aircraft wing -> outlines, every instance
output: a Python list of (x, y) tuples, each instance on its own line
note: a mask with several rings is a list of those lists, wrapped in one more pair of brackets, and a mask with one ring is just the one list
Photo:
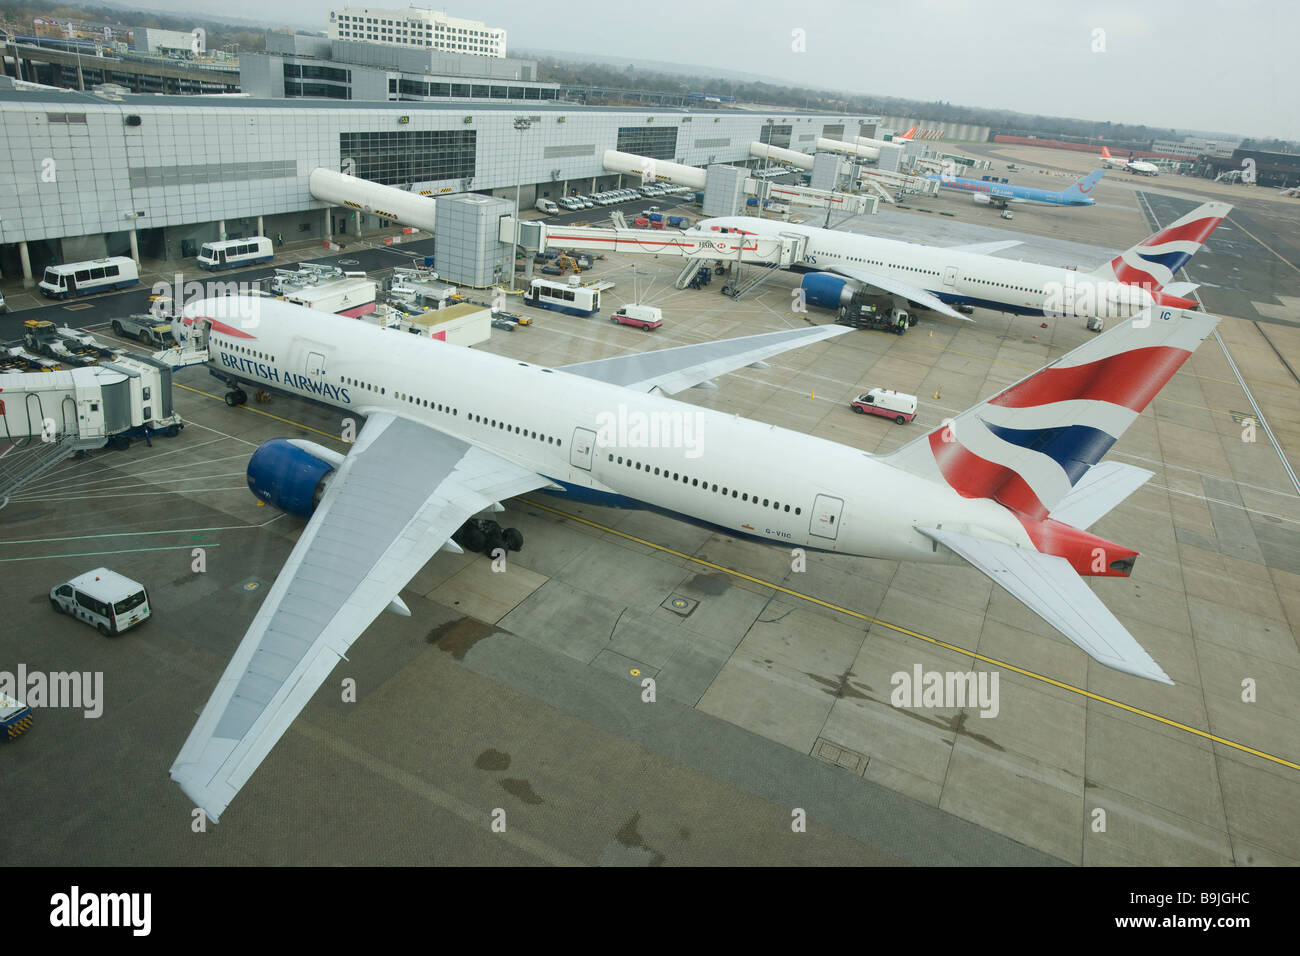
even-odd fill
[(916, 286), (854, 266), (836, 265), (828, 266), (827, 270), (856, 280), (885, 292), (905, 298), (924, 308), (964, 321), (974, 321), (955, 310), (930, 293)]
[(171, 776), (214, 823), (273, 747), (350, 646), (465, 520), (499, 500), (550, 484), (549, 480), (431, 427), (386, 413), (370, 415), (356, 442), (334, 476), (172, 766)]
[(1002, 240), (996, 241), (959, 245), (945, 248), (949, 250), (985, 255), (990, 255), (1024, 243), (1019, 240)]
[(956, 553), (1045, 620), (1094, 659), (1107, 666), (1129, 674), (1172, 685), (1172, 681), (1110, 611), (1065, 559), (1004, 543), (941, 529), (917, 527), (918, 531)]
[(673, 394), (747, 365), (752, 365), (789, 350), (852, 331), (846, 326), (822, 325), (798, 328), (621, 356), (562, 366), (560, 370), (583, 377), (647, 392), (657, 389), (667, 394)]

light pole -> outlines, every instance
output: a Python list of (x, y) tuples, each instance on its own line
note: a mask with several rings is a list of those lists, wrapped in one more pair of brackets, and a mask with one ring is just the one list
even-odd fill
[(527, 117), (515, 117), (514, 122), (514, 128), (521, 133), (517, 151), (516, 190), (515, 233), (509, 269), (513, 288), (517, 289), (515, 262), (519, 252), (521, 231), (520, 218), (520, 198), (522, 174), (522, 146), (523, 138), (522, 133), (530, 128), (533, 122)]

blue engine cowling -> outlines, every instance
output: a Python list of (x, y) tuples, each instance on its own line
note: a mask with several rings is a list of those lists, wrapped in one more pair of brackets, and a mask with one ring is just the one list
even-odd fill
[(815, 272), (805, 274), (801, 281), (801, 288), (804, 293), (806, 304), (826, 309), (837, 310), (843, 305), (848, 305), (854, 295), (861, 287), (860, 283), (831, 273)]
[(282, 511), (301, 517), (310, 517), (318, 504), (331, 475), (342, 456), (309, 442), (286, 439), (272, 439), (258, 446), (247, 465), (247, 484), (256, 497)]

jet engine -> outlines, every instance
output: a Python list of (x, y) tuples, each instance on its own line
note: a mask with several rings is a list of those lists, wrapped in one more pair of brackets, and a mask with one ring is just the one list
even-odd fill
[(319, 503), (335, 470), (345, 460), (341, 454), (314, 443), (297, 439), (272, 439), (259, 446), (251, 457), (247, 467), (247, 484), (256, 497), (282, 511), (304, 518), (310, 517)]
[(830, 273), (816, 272), (804, 274), (801, 282), (806, 304), (832, 310), (838, 310), (841, 306), (850, 304), (855, 294), (861, 290), (862, 284), (854, 280)]

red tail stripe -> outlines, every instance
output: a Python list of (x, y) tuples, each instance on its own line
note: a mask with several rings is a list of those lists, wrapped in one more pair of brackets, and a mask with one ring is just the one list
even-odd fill
[(1146, 247), (1173, 241), (1191, 241), (1203, 244), (1223, 220), (1215, 217), (1196, 220), (1180, 226), (1170, 228), (1157, 233), (1141, 243), (1140, 245)]
[(1069, 400), (1086, 400), (1103, 401), (1141, 412), (1190, 355), (1190, 351), (1166, 346), (1130, 350), (1077, 367), (1047, 369), (1013, 386), (990, 401), (991, 405), (1014, 408), (1025, 408)]
[(1149, 273), (1133, 266), (1126, 262), (1120, 257), (1116, 257), (1111, 264), (1117, 280), (1124, 284), (1141, 286), (1158, 291), (1163, 285)]
[(943, 440), (943, 429), (930, 433), (929, 440), (937, 465), (948, 484), (964, 498), (990, 498), (1013, 510), (1032, 518), (1041, 518), (1047, 515), (1047, 509), (1020, 475), (1006, 467), (983, 459), (955, 441), (947, 442)]

